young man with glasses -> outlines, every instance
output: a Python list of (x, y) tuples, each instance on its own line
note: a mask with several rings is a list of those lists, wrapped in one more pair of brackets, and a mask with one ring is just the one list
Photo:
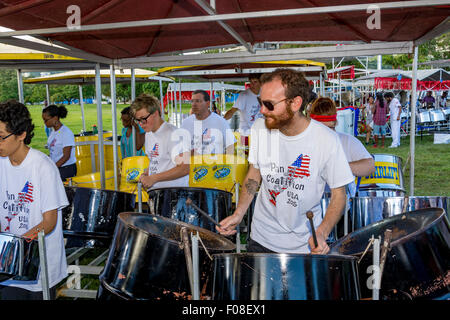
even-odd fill
[[(309, 84), (301, 73), (290, 69), (278, 69), (271, 73), (263, 75), (261, 79), (262, 84), (260, 93), (261, 111), (266, 119), (257, 119), (251, 130), (251, 141), (249, 159), (250, 164), (237, 207), (234, 213), (220, 222), (221, 226), (216, 229), (223, 235), (235, 234), (235, 227), (240, 223), (256, 193), (258, 193), (251, 225), (251, 231), (248, 251), (254, 252), (304, 253), (325, 254), (330, 250), (325, 240), (341, 217), (341, 213), (345, 205), (345, 185), (354, 180), (337, 134), (318, 122), (306, 118), (302, 113), (309, 100)], [(332, 195), (330, 204), (322, 220), (320, 201), (326, 184), (330, 186)], [(308, 211), (312, 210), (318, 245), (315, 246), (307, 216)]]
[(211, 154), (221, 154), (225, 153), (230, 154), (234, 154), (234, 149), (235, 137), (226, 120), (220, 116), (209, 110), (209, 104), (210, 98), (208, 93), (203, 90), (195, 90), (192, 95), (192, 112), (193, 114), (183, 121), (181, 128), (190, 133), (191, 137), (191, 146), (192, 154), (196, 155)]
[(164, 121), (161, 117), (160, 104), (157, 98), (146, 94), (141, 94), (131, 105), (131, 109), (135, 120), (143, 128), (146, 133), (145, 138), (145, 151), (150, 161), (149, 168), (141, 176), (140, 180), (146, 189), (151, 189), (173, 187), (187, 187), (188, 183), (190, 148), (189, 141), (183, 144), (173, 138), (176, 127)]
[[(67, 267), (62, 228), (62, 218), (61, 209), (69, 204), (60, 174), (54, 162), (42, 152), (29, 147), (32, 139), (34, 126), (28, 109), (22, 104), (13, 100), (0, 104), (0, 182), (0, 218), (1, 232), (17, 235), (27, 238), (36, 238), (39, 231), (44, 230), (45, 238), (50, 294), (50, 298), (54, 300), (56, 293), (56, 285), (67, 276)], [(12, 279), (0, 282), (0, 300), (43, 300), (41, 280), (37, 279)], [(2, 255), (7, 253), (3, 247)]]

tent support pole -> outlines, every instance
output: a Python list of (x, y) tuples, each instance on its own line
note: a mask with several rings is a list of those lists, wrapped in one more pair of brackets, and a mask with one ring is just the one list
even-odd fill
[(114, 187), (117, 192), (119, 190), (118, 181), (118, 154), (117, 141), (118, 143), (117, 134), (117, 113), (116, 90), (116, 85), (115, 70), (114, 65), (110, 65), (110, 74), (111, 98), (112, 120), (112, 129), (113, 137), (112, 141), (113, 145), (113, 158), (114, 180)]
[(411, 119), (410, 142), (410, 153), (411, 157), (410, 162), (410, 196), (414, 196), (414, 185), (415, 163), (415, 144), (416, 122), (416, 112), (417, 90), (417, 76), (418, 54), (418, 46), (414, 46), (413, 70), (412, 71), (412, 85), (411, 92), (412, 96), (411, 101)]
[(100, 179), (101, 185), (101, 189), (105, 189), (105, 175), (104, 152), (103, 130), (102, 115), (102, 99), (101, 84), (100, 65), (101, 64), (97, 63), (95, 69), (95, 87), (96, 91), (97, 109), (97, 115), (98, 137), (98, 148)]

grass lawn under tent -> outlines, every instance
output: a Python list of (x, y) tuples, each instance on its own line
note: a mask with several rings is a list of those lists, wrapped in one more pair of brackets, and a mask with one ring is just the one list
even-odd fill
[[(415, 186), (414, 195), (419, 196), (450, 196), (450, 146), (445, 144), (433, 144), (433, 135), (425, 135), (422, 137), (416, 135), (415, 170)], [(410, 143), (409, 136), (401, 138), (401, 147), (394, 149), (387, 148), (391, 143), (391, 139), (386, 139), (386, 146), (384, 149), (374, 148), (370, 145), (366, 147), (370, 153), (380, 153), (396, 155), (402, 158), (403, 162), (403, 168), (408, 167), (404, 171), (404, 186), (409, 195), (409, 163), (406, 164), (409, 153)], [(31, 146), (48, 154), (48, 150), (44, 148), (47, 138), (44, 130), (44, 126), (41, 115), (42, 107), (41, 105), (28, 106), (32, 116), (35, 125), (34, 136)], [(67, 126), (76, 134), (82, 131), (81, 110), (79, 105), (66, 105), (68, 112), (68, 117), (61, 121)], [(92, 126), (97, 124), (97, 120), (96, 105), (86, 103), (85, 107), (86, 131), (92, 130)], [(103, 130), (112, 131), (112, 124), (111, 105), (106, 104), (102, 106)], [(119, 135), (123, 127), (120, 120), (120, 111), (128, 105), (119, 104), (117, 107), (117, 126)], [(190, 105), (185, 103), (182, 107), (182, 113), (188, 113)], [(364, 141), (364, 137), (360, 137), (361, 141)]]

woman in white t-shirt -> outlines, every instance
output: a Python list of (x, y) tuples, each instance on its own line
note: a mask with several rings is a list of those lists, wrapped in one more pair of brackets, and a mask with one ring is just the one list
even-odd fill
[[(39, 231), (43, 230), (45, 234), (46, 251), (50, 292), (50, 298), (55, 299), (56, 285), (67, 276), (67, 266), (62, 229), (62, 220), (61, 209), (68, 205), (68, 202), (63, 184), (56, 166), (45, 154), (28, 146), (33, 136), (32, 132), (34, 128), (29, 111), (24, 105), (14, 100), (0, 104), (0, 175), (1, 179), (0, 188), (0, 218), (1, 232), (17, 235), (27, 238), (36, 238)], [(0, 283), (0, 300), (42, 300), (42, 290), (40, 275), (38, 275), (36, 280), (24, 281), (10, 279)]]
[(62, 180), (65, 181), (69, 178), (76, 176), (77, 170), (76, 166), (75, 147), (75, 140), (74, 135), (68, 127), (62, 124), (60, 120), (66, 117), (68, 112), (65, 106), (51, 105), (42, 110), (42, 118), (46, 126), (54, 129), (49, 136), (46, 147), (49, 149), (49, 156), (55, 163), (59, 170)]

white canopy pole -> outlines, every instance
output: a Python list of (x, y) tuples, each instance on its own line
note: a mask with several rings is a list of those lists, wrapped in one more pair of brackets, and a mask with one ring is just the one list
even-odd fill
[(179, 80), (179, 126), (177, 127), (181, 127), (182, 123), (182, 99), (181, 82), (181, 77)]
[[(131, 68), (131, 96), (132, 102), (135, 101), (136, 97), (136, 92), (135, 73), (135, 69), (133, 68)], [(132, 136), (131, 134), (132, 140), (132, 144), (133, 156), (136, 156), (137, 153), (136, 148), (136, 140), (135, 142), (136, 136), (136, 131), (134, 126), (132, 126)]]
[(50, 91), (49, 86), (50, 85), (46, 84), (46, 92), (47, 106), (51, 104), (50, 99)]
[(102, 115), (102, 101), (101, 82), (100, 65), (101, 64), (97, 63), (95, 69), (95, 87), (96, 91), (97, 109), (97, 115), (98, 137), (98, 143), (99, 169), (100, 175), (101, 189), (105, 189), (105, 175), (104, 152), (103, 130)]
[(414, 46), (413, 70), (412, 71), (412, 89), (411, 87), (412, 92), (411, 105), (411, 119), (410, 142), (410, 196), (414, 196), (414, 185), (415, 163), (415, 144), (416, 122), (416, 112), (417, 90), (417, 75), (418, 53), (418, 46)]
[(117, 141), (118, 143), (117, 134), (117, 113), (116, 90), (116, 85), (115, 70), (114, 65), (110, 65), (110, 80), (111, 98), (112, 120), (112, 129), (113, 137), (112, 135), (113, 151), (113, 155), (114, 183), (114, 187), (117, 192), (119, 190), (118, 181), (118, 154)]
[(163, 92), (162, 81), (160, 78), (159, 82), (160, 94), (160, 102), (161, 112), (161, 116), (164, 120), (164, 104), (163, 99), (164, 101)]
[(23, 82), (22, 73), (20, 69), (18, 69), (17, 72), (18, 88), (18, 92), (19, 102), (23, 104), (24, 104), (24, 95)]
[(210, 81), (210, 106), (209, 108), (211, 112), (212, 110), (212, 98), (213, 100), (212, 96), (213, 88), (213, 83), (214, 82)]
[[(86, 129), (85, 117), (84, 110), (84, 103), (83, 98), (82, 85), (79, 85), (79, 94), (80, 104), (82, 120), (83, 130), (85, 133)], [(48, 85), (47, 86), (48, 88)]]

